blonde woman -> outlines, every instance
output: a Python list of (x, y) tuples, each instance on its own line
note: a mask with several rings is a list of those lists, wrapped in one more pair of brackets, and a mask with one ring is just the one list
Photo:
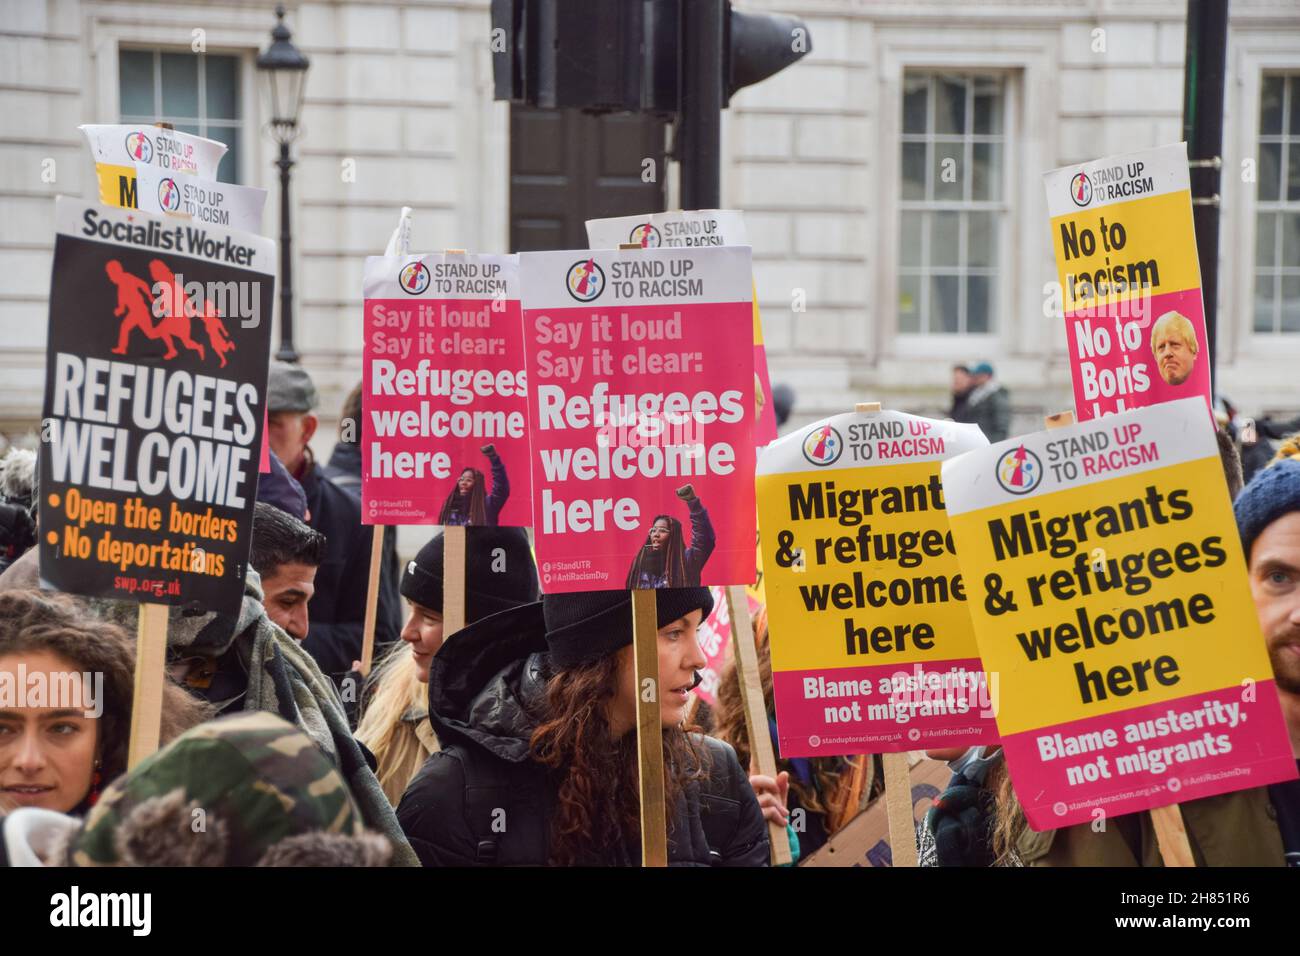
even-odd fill
[[(430, 663), (443, 643), (443, 536), (440, 531), (404, 568), (399, 590), (412, 607), (401, 635), (402, 640), (374, 670), (367, 684), (368, 701), (355, 736), (376, 756), (378, 782), (394, 807), (428, 756), (439, 749), (438, 740), (428, 720), (428, 684)], [(524, 529), (471, 526), (466, 529), (466, 625), (495, 613), (538, 600), (537, 571)]]

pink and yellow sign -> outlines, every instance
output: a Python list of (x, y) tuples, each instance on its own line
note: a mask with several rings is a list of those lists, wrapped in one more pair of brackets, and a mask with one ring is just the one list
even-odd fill
[(1052, 171), (1044, 176), (1071, 366), (1076, 413), (1080, 421), (1198, 394), (1211, 402), (1210, 368), (1185, 143), (1110, 157)]
[(525, 253), (520, 256), (530, 406), (533, 482), (533, 518), (543, 592), (742, 584), (754, 581), (754, 423), (756, 415), (751, 348), (750, 251), (747, 246), (715, 248)]
[[(617, 248), (623, 244), (635, 243), (644, 248), (686, 248), (725, 245), (744, 246), (749, 245), (742, 214), (735, 210), (681, 210), (643, 215), (590, 220), (585, 223), (591, 248)], [(753, 339), (756, 400), (759, 404), (759, 414), (755, 430), (755, 442), (762, 447), (777, 438), (777, 425), (756, 289), (752, 289), (753, 303)]]
[(365, 524), (483, 525), (524, 527), (530, 524), (531, 488), (527, 418), (527, 384), (521, 324), (517, 257), (498, 255), (433, 254), (367, 258), (365, 279), (362, 416), (358, 438), (362, 448), (362, 517)]
[(936, 421), (889, 411), (845, 414), (811, 424), (778, 440), (761, 453), (756, 479), (780, 753), (783, 758), (900, 751), (994, 743), (993, 695), (981, 668), (966, 603), (967, 589), (956, 556), (939, 473), (944, 459), (988, 445), (978, 426)]
[(1248, 583), (1242, 552), (1216, 444), (1201, 397), (1193, 397), (1003, 442), (944, 463), (943, 484), (982, 660), (988, 671), (1001, 677), (997, 721), (1015, 789), (1032, 829), (1044, 830), (1147, 809), (1294, 778), (1296, 769)]

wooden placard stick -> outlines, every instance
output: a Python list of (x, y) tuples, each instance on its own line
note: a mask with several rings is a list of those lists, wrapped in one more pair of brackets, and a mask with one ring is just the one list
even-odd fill
[(133, 768), (157, 750), (159, 745), (163, 690), (166, 677), (165, 664), (168, 623), (168, 606), (154, 603), (143, 603), (138, 606), (137, 640), (132, 713), (128, 754), (128, 769)]
[[(632, 600), (635, 666), (635, 685), (637, 689), (637, 734), (641, 831), (642, 839), (642, 865), (646, 867), (667, 867), (666, 810), (663, 776), (662, 726), (658, 667), (658, 618), (656, 592), (651, 589), (633, 589)], [(619, 250), (642, 249), (638, 243), (621, 243)]]
[(444, 530), (443, 628), (445, 637), (450, 637), (466, 626), (466, 584), (467, 530), (465, 526), (446, 526)]
[(642, 865), (646, 867), (667, 867), (666, 816), (658, 660), (658, 618), (656, 592), (652, 589), (636, 589), (631, 592), (632, 602), (635, 671), (634, 677), (637, 694), (637, 736), (642, 857)]
[[(882, 759), (884, 768), (885, 798), (891, 847), (892, 865), (896, 867), (918, 867), (918, 859), (914, 818), (912, 808), (909, 765), (906, 753), (884, 753)], [(881, 402), (861, 402), (855, 404), (855, 411), (859, 414), (876, 414), (882, 410)]]
[[(1187, 835), (1184, 821), (1177, 803), (1151, 809), (1149, 813), (1157, 838), (1158, 845), (1164, 865), (1168, 867), (1192, 867), (1196, 865)], [(1075, 419), (1073, 412), (1064, 411), (1045, 417), (1045, 427), (1049, 430), (1074, 425)]]
[[(726, 588), (730, 622), (733, 654), (744, 710), (744, 714), (752, 762), (758, 773), (775, 779), (778, 771), (770, 734), (765, 700), (762, 690), (758, 660), (745, 586), (736, 585)], [(786, 828), (776, 823), (769, 822), (770, 859), (773, 866), (786, 865), (793, 862)]]
[[(363, 624), (363, 640), (360, 662), (360, 672), (363, 677), (368, 676), (373, 665), (375, 631), (377, 619), (378, 593), (383, 560), (383, 551), (386, 534), (386, 525), (373, 525), (372, 542), (367, 587), (366, 609)], [(385, 251), (385, 255), (405, 255), (409, 253), (409, 231), (410, 207), (402, 207), (399, 219), (399, 226)], [(357, 438), (360, 442), (359, 423), (354, 423), (358, 430)]]
[[(444, 527), (443, 618), (444, 637), (450, 637), (466, 626), (466, 581), (467, 535), (466, 526), (452, 526)], [(448, 248), (443, 250), (445, 255), (466, 255), (466, 249)]]
[(893, 867), (918, 867), (916, 830), (911, 793), (910, 768), (907, 753), (883, 753), (886, 807)]
[(383, 560), (383, 552), (386, 529), (385, 525), (376, 525), (371, 527), (373, 532), (368, 579), (366, 604), (363, 628), (363, 642), (360, 663), (360, 672), (363, 677), (368, 676), (373, 665), (374, 643), (377, 613), (379, 583)]

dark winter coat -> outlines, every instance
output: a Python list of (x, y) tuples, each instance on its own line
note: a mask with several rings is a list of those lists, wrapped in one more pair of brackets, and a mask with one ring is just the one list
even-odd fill
[[(544, 686), (547, 663), (539, 603), (531, 627), (464, 631), (446, 644), (432, 662), (429, 685), (430, 720), (443, 749), (432, 754), (409, 786), (398, 808), (398, 821), (425, 866), (547, 865), (548, 832), (559, 783), (551, 771), (530, 759), (530, 739)], [(696, 741), (710, 753), (711, 771), (705, 781), (688, 784), (670, 815), (668, 828), (669, 866), (765, 866), (768, 860), (767, 826), (747, 778), (729, 745), (706, 736)], [(595, 847), (593, 862), (605, 865), (637, 865), (639, 847)]]
[[(360, 659), (373, 528), (361, 524), (360, 500), (324, 476), (320, 465), (312, 461), (299, 479), (307, 497), (311, 527), (327, 537), (325, 559), (316, 572), (314, 595), (308, 603), (309, 633), (303, 645), (325, 674), (337, 682), (350, 671), (352, 662)], [(385, 584), (381, 573), (375, 637), (376, 658), (381, 648), (399, 639), (401, 627), (401, 609), (395, 583)]]
[(990, 443), (996, 443), (1004, 440), (1010, 435), (1011, 417), (1011, 407), (1009, 394), (1005, 388), (992, 380), (973, 389), (967, 394), (965, 407), (960, 417), (956, 414), (952, 417), (957, 421), (977, 424)]
[[(397, 558), (397, 535), (395, 529), (391, 529), (384, 537), (383, 548), (383, 563), (379, 585), (380, 591), (379, 613), (381, 618), (387, 608), (393, 609), (389, 623), (399, 634), (402, 626), (402, 603), (399, 588), (402, 570)], [(320, 471), (337, 486), (352, 495), (357, 500), (359, 508), (362, 485), (362, 466), (360, 444), (339, 442), (335, 447), (327, 464)]]

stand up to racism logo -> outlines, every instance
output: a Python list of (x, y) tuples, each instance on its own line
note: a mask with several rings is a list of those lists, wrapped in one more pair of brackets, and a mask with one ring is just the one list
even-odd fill
[(631, 231), (628, 242), (637, 244), (644, 248), (653, 248), (662, 246), (662, 238), (659, 230), (652, 224), (647, 222), (638, 225)]
[(165, 176), (160, 182), (158, 188), (158, 199), (160, 208), (168, 212), (173, 212), (179, 209), (181, 201), (180, 191), (174, 179)]
[(429, 270), (422, 262), (416, 261), (405, 265), (399, 272), (399, 284), (403, 291), (412, 295), (422, 294), (428, 287), (431, 280)]
[(603, 292), (605, 285), (605, 277), (603, 271), (593, 258), (576, 261), (568, 270), (566, 278), (567, 287), (570, 295), (579, 302), (588, 302), (594, 300)]
[(812, 429), (803, 441), (803, 455), (811, 463), (818, 466), (828, 466), (838, 460), (843, 450), (843, 441), (838, 431), (828, 423)]
[(125, 142), (128, 153), (135, 161), (146, 163), (152, 162), (153, 154), (153, 144), (147, 135), (139, 131), (133, 131), (127, 134)]
[(1074, 176), (1070, 184), (1070, 195), (1075, 204), (1080, 207), (1086, 207), (1092, 200), (1092, 186), (1091, 181), (1086, 173), (1081, 171)]
[(1043, 469), (1041, 461), (1036, 453), (1021, 445), (1007, 451), (999, 458), (995, 470), (997, 480), (1003, 489), (1013, 494), (1025, 494), (1035, 489), (1043, 478)]

